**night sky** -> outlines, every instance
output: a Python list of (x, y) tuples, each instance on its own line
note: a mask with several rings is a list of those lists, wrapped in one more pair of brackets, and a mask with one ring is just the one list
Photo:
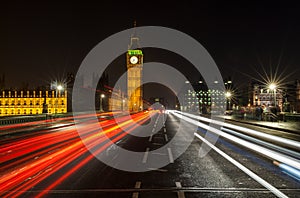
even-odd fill
[[(61, 79), (69, 72), (75, 73), (86, 55), (92, 48), (104, 39), (112, 34), (133, 27), (133, 21), (136, 20), (138, 26), (163, 26), (173, 28), (188, 34), (197, 40), (206, 48), (213, 58), (221, 71), (223, 78), (230, 76), (234, 82), (240, 85), (248, 83), (249, 75), (261, 79), (258, 74), (265, 70), (274, 74), (277, 67), (278, 75), (289, 76), (286, 81), (291, 82), (300, 77), (300, 59), (299, 52), (300, 40), (299, 5), (293, 4), (286, 1), (267, 1), (256, 3), (250, 2), (229, 4), (225, 1), (217, 2), (201, 2), (198, 6), (195, 1), (186, 1), (167, 3), (161, 3), (161, 1), (126, 1), (121, 4), (117, 2), (111, 3), (88, 3), (88, 1), (66, 1), (62, 2), (46, 1), (24, 1), (19, 3), (15, 1), (6, 1), (0, 7), (0, 75), (5, 74), (6, 82), (6, 88), (20, 88), (27, 83), (32, 87), (48, 84), (53, 80)], [(149, 54), (145, 56), (145, 61), (154, 61), (157, 56)], [(121, 73), (125, 67), (120, 68)]]

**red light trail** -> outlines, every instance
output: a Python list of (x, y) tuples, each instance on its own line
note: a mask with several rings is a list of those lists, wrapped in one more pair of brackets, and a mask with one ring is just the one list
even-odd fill
[[(47, 194), (48, 191), (54, 188), (87, 163), (94, 158), (94, 155), (90, 154), (87, 148), (95, 148), (95, 155), (99, 154), (112, 144), (125, 137), (129, 133), (141, 124), (145, 122), (157, 112), (142, 112), (136, 114), (117, 118), (119, 125), (114, 119), (101, 121), (98, 123), (88, 122), (88, 121), (76, 127), (83, 127), (85, 133), (79, 137), (75, 126), (60, 129), (53, 132), (50, 128), (44, 133), (40, 133), (36, 136), (31, 137), (24, 139), (19, 139), (16, 141), (1, 145), (0, 150), (0, 197), (16, 197), (21, 195), (61, 169), (67, 167), (69, 168), (63, 175), (53, 182), (36, 197), (40, 197)], [(68, 167), (71, 163), (79, 159), (81, 160), (75, 165)], [(82, 115), (83, 118), (87, 118), (92, 115)], [(62, 120), (71, 118), (60, 118)], [(101, 132), (99, 125), (103, 128)], [(19, 127), (24, 127), (24, 125), (19, 125)], [(121, 128), (126, 129), (124, 132)]]

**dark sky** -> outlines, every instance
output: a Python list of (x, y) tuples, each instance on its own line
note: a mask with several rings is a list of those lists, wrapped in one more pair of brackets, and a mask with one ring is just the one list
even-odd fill
[(132, 27), (135, 19), (139, 27), (149, 25), (170, 27), (186, 33), (198, 40), (208, 51), (214, 59), (222, 73), (223, 77), (231, 76), (234, 82), (247, 83), (247, 75), (253, 75), (258, 78), (257, 72), (261, 72), (263, 68), (267, 71), (278, 69), (279, 73), (290, 76), (286, 81), (292, 81), (300, 76), (300, 59), (299, 52), (300, 40), (299, 5), (284, 1), (267, 1), (255, 3), (251, 1), (244, 3), (233, 3), (212, 1), (208, 2), (202, 1), (196, 5), (196, 1), (184, 1), (168, 3), (162, 3), (162, 1), (125, 1), (121, 4), (113, 0), (111, 4), (100, 1), (93, 3), (86, 1), (6, 1), (0, 7), (0, 75), (5, 74), (6, 78), (6, 88), (13, 87), (20, 87), (27, 81), (31, 87), (39, 85), (48, 84), (53, 80), (60, 79), (69, 72), (76, 72), (82, 60), (93, 47), (110, 35)]

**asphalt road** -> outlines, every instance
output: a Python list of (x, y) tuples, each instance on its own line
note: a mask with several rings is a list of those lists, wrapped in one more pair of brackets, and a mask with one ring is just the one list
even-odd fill
[[(19, 193), (21, 197), (34, 197), (38, 196), (53, 197), (131, 197), (135, 198), (160, 197), (177, 197), (181, 198), (188, 197), (276, 197), (276, 195), (239, 167), (235, 165), (215, 150), (204, 144), (202, 140), (194, 136), (195, 125), (183, 120), (173, 114), (160, 114), (154, 113), (152, 119), (155, 123), (152, 129), (156, 128), (158, 132), (149, 132), (149, 137), (137, 137), (127, 134), (116, 140), (115, 144), (122, 148), (136, 152), (143, 152), (142, 158), (135, 164), (147, 167), (148, 172), (130, 172), (114, 168), (103, 163), (81, 147), (76, 150), (71, 150), (69, 155), (59, 160), (65, 160), (74, 153), (74, 158), (56, 169), (55, 168), (59, 161), (47, 165), (44, 169), (34, 173), (31, 179), (23, 179), (19, 186), (31, 181), (43, 174), (48, 176), (37, 182), (32, 182), (26, 191)], [(215, 146), (266, 182), (279, 191), (289, 197), (300, 197), (300, 181), (285, 173), (268, 158), (222, 137), (217, 137)], [(23, 127), (21, 131), (16, 130), (2, 139), (1, 145), (12, 144), (16, 141), (20, 141), (48, 134), (58, 135), (67, 130), (76, 130), (71, 121), (66, 119), (55, 123)], [(119, 149), (114, 144), (110, 144), (98, 154), (111, 159), (113, 164), (130, 164), (133, 159), (120, 156)], [(64, 149), (66, 145), (75, 144), (78, 139), (72, 132), (72, 136), (66, 135), (66, 139), (62, 142), (62, 138), (40, 150), (55, 148), (46, 152), (54, 153)], [(214, 139), (214, 135), (200, 127), (195, 131), (199, 136)], [(168, 162), (166, 166), (156, 168), (150, 162), (152, 158)], [(0, 163), (0, 167), (6, 166), (27, 156), (24, 154), (18, 158), (9, 160), (4, 163)], [(17, 187), (13, 187), (7, 192), (1, 191), (3, 197), (13, 194)], [(188, 145), (187, 150), (176, 159), (177, 154), (184, 145)], [(181, 130), (178, 141), (171, 142), (181, 126)], [(203, 156), (199, 155), (200, 147), (209, 153)], [(0, 179), (7, 170), (0, 169)], [(104, 147), (106, 143), (101, 142), (96, 148)], [(165, 149), (157, 150), (157, 149), (169, 144)], [(121, 133), (109, 138), (112, 139), (118, 137)], [(24, 164), (28, 166), (30, 158)], [(189, 142), (190, 136), (195, 137)], [(5, 156), (2, 152), (0, 159)], [(47, 154), (41, 153), (41, 157)], [(78, 150), (83, 150), (80, 154)], [(14, 167), (9, 167), (12, 171)], [(5, 184), (0, 182), (0, 186)]]

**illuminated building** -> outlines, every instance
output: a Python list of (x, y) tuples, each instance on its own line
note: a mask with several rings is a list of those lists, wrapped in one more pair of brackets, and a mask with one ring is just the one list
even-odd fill
[(122, 111), (126, 109), (127, 109), (125, 96), (124, 95), (119, 88), (118, 90), (114, 90), (113, 93), (111, 89), (109, 92), (110, 92), (110, 95), (108, 99), (108, 110), (111, 111)]
[(295, 111), (299, 113), (300, 111), (300, 80), (296, 80), (296, 97), (295, 101), (296, 105), (294, 106), (296, 106)]
[(67, 91), (27, 91), (3, 91), (0, 95), (0, 116), (24, 115), (38, 114), (47, 113), (51, 114), (58, 113), (67, 113)]
[(270, 88), (265, 86), (258, 83), (253, 83), (252, 92), (252, 97), (251, 101), (253, 101), (252, 104), (252, 105), (257, 106), (266, 106), (266, 107), (270, 106), (274, 106), (276, 100), (276, 106), (279, 106), (281, 110), (282, 109), (283, 101), (283, 95), (281, 90), (279, 90), (279, 89), (274, 92), (275, 91), (270, 90)]
[(128, 110), (134, 112), (140, 111), (143, 110), (142, 89), (142, 75), (143, 59), (143, 55), (142, 51), (138, 48), (138, 44), (139, 38), (135, 37), (137, 36), (132, 36), (131, 38), (131, 42), (128, 48), (127, 55), (126, 53), (127, 73), (127, 82)]
[(284, 98), (283, 111), (288, 112), (296, 113), (300, 113), (300, 80), (295, 80), (295, 82), (286, 85), (284, 91)]
[[(188, 89), (186, 93), (181, 93), (179, 97), (183, 97), (183, 103), (180, 107), (182, 111), (198, 111), (202, 113), (210, 113), (212, 107), (214, 107), (216, 111), (217, 110), (222, 110), (227, 106), (228, 106), (227, 102), (228, 102), (225, 98), (225, 94), (226, 90), (222, 90), (208, 89), (207, 86), (203, 80), (200, 80), (200, 81), (196, 83), (192, 83), (193, 90)], [(229, 90), (233, 88), (232, 81), (227, 79), (224, 83), (225, 89)], [(190, 83), (187, 80), (186, 84)], [(228, 104), (232, 106), (233, 103)], [(220, 83), (216, 81), (215, 83)], [(233, 99), (228, 99), (231, 100)]]

